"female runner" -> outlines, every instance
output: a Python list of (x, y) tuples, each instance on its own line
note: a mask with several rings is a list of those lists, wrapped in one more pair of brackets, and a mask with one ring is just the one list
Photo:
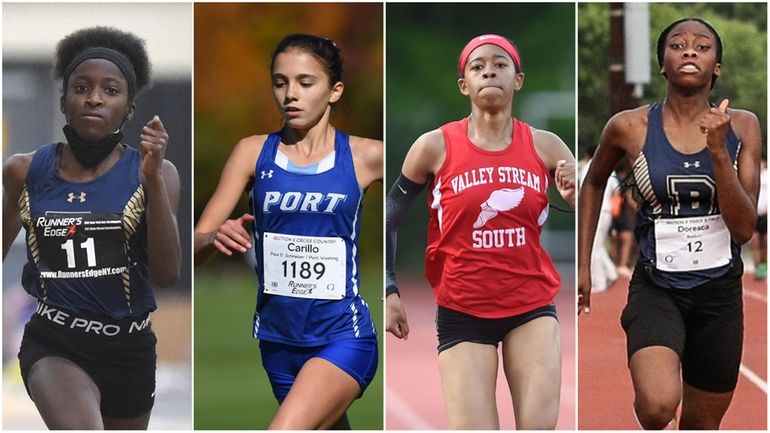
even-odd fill
[(623, 158), (633, 165), (633, 190), (641, 206), (638, 212), (636, 232), (641, 252), (629, 286), (629, 298), (620, 320), (627, 335), (627, 351), (635, 395), (634, 410), (643, 429), (662, 429), (675, 417), (677, 408), (682, 403), (680, 429), (718, 429), (736, 387), (741, 356), (743, 333), (741, 245), (750, 239), (757, 220), (756, 204), (759, 184), (760, 129), (757, 117), (749, 111), (728, 108), (727, 99), (716, 106), (709, 102), (710, 92), (721, 72), (722, 42), (714, 28), (701, 19), (687, 18), (670, 24), (658, 37), (657, 58), (668, 87), (664, 101), (619, 113), (608, 121), (581, 191), (579, 239), (579, 310), (591, 312), (590, 255), (596, 228), (601, 197), (607, 177)]
[(67, 120), (64, 130), (67, 142), (46, 145), (31, 153), (14, 155), (5, 162), (3, 174), (3, 258), (23, 225), (26, 231), (28, 261), (23, 270), (22, 285), (38, 302), (37, 309), (26, 326), (19, 356), (25, 387), (49, 429), (146, 429), (154, 402), (156, 355), (156, 340), (149, 321), (149, 313), (156, 308), (152, 286), (170, 286), (179, 278), (180, 246), (175, 215), (179, 198), (179, 177), (173, 164), (164, 159), (168, 136), (158, 116), (149, 121), (141, 134), (138, 150), (121, 143), (123, 124), (133, 116), (135, 96), (150, 82), (150, 65), (143, 41), (132, 34), (110, 28), (98, 27), (79, 31), (65, 37), (57, 46), (55, 76), (62, 79), (63, 89), (60, 108)]
[[(271, 67), (273, 93), (285, 126), (277, 133), (247, 137), (237, 144), (225, 165), (217, 189), (205, 208), (195, 229), (195, 257), (198, 265), (218, 250), (226, 255), (251, 249), (251, 239), (243, 224), (251, 223), (259, 282), (254, 334), (260, 341), (262, 360), (280, 407), (269, 425), (269, 429), (350, 429), (345, 412), (363, 392), (374, 376), (378, 360), (376, 333), (367, 305), (359, 293), (357, 245), (359, 237), (361, 207), (364, 191), (371, 183), (382, 178), (383, 142), (348, 135), (334, 128), (329, 121), (334, 105), (343, 94), (341, 51), (332, 40), (309, 35), (295, 34), (284, 38), (274, 50)], [(251, 213), (235, 219), (228, 219), (244, 189), (249, 189)]]
[(574, 157), (560, 138), (547, 131), (536, 129), (511, 116), (514, 95), (523, 87), (524, 75), (518, 49), (507, 39), (497, 35), (482, 35), (471, 40), (461, 52), (458, 67), (460, 92), (471, 100), (471, 116), (424, 134), (413, 144), (403, 163), (402, 172), (387, 197), (386, 255), (387, 287), (387, 331), (406, 340), (409, 330), (404, 307), (399, 296), (394, 273), (396, 230), (402, 218), (425, 183), (430, 182), (430, 215), (425, 273), (436, 294), (439, 365), (444, 400), (451, 429), (499, 429), (495, 392), (498, 363), (497, 344), (503, 342), (503, 363), (514, 406), (517, 429), (554, 429), (558, 418), (561, 370), (561, 354), (558, 321), (553, 300), (560, 287), (560, 276), (538, 239), (548, 214), (547, 189), (554, 173), (557, 188), (567, 202), (574, 206), (575, 176)]

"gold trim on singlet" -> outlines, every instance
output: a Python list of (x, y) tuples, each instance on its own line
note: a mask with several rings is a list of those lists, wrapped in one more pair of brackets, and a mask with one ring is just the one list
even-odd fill
[(20, 211), (20, 218), (23, 225), (27, 227), (31, 227), (31, 213), (29, 201), (29, 196), (27, 188), (25, 184), (20, 195), (18, 202), (19, 207)]
[(662, 214), (662, 206), (656, 197), (651, 183), (648, 164), (644, 153), (640, 153), (632, 168), (633, 174), (638, 192), (640, 193), (642, 197), (650, 206), (652, 208), (653, 214)]
[[(20, 212), (19, 213), (22, 224), (25, 226), (27, 235), (26, 240), (35, 265), (39, 268), (40, 262), (40, 253), (37, 239), (31, 216), (30, 199), (26, 184), (23, 187), (18, 203)], [(47, 290), (45, 287), (45, 279), (39, 279), (40, 286), (43, 290), (43, 300), (47, 300)]]
[[(144, 216), (146, 208), (145, 193), (142, 185), (140, 185), (128, 201), (123, 211), (123, 226), (127, 243), (135, 233)], [(130, 271), (128, 266), (122, 275), (124, 293), (129, 310), (132, 314), (131, 300), (130, 279)]]
[(140, 185), (128, 201), (123, 211), (124, 223), (124, 228), (126, 235), (127, 240), (132, 236), (133, 236), (144, 215), (146, 206), (144, 187)]

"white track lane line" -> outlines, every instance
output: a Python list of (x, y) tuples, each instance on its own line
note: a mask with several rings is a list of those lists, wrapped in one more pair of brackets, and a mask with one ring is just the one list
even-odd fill
[(741, 362), (739, 369), (740, 373), (744, 375), (747, 379), (755, 385), (767, 395), (767, 382), (760, 377)]
[[(388, 388), (386, 393), (387, 401), (387, 413), (397, 418), (404, 424), (406, 429), (415, 430), (436, 430), (436, 427), (421, 416), (404, 400), (398, 396), (396, 392), (389, 388)], [(392, 427), (385, 426), (388, 430), (392, 430)]]
[[(739, 369), (740, 373), (744, 375), (748, 380), (757, 386), (761, 390), (767, 395), (767, 382), (760, 377), (741, 362)], [(767, 303), (767, 296), (764, 294), (750, 290), (744, 288), (743, 293), (746, 297), (762, 302)]]
[(746, 289), (744, 287), (743, 293), (746, 297), (763, 302), (767, 303), (767, 296), (764, 294)]

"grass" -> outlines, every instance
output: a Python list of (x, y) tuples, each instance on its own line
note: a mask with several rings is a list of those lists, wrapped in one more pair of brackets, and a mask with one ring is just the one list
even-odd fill
[[(251, 335), (256, 293), (256, 279), (247, 273), (245, 266), (234, 268), (228, 267), (216, 270), (197, 271), (195, 276), (194, 369), (194, 429), (265, 429), (278, 407), (261, 363), (258, 342)], [(377, 374), (362, 398), (358, 399), (347, 412), (353, 429), (383, 430), (382, 335), (383, 337), (381, 269), (373, 269), (362, 274), (362, 294), (369, 305), (378, 330), (380, 360)]]

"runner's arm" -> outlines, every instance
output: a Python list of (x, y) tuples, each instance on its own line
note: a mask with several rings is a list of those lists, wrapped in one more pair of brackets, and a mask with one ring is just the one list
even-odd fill
[(395, 273), (395, 262), (397, 238), (397, 229), (404, 216), (431, 176), (437, 172), (443, 162), (445, 155), (443, 133), (439, 130), (434, 130), (423, 135), (417, 139), (410, 149), (404, 161), (401, 174), (388, 194), (386, 208), (386, 329), (398, 338), (407, 339), (409, 330), (405, 307), (402, 303), (398, 291)]
[(257, 158), (267, 136), (251, 136), (240, 141), (232, 151), (222, 171), (216, 190), (206, 205), (199, 219), (194, 232), (194, 262), (196, 266), (203, 264), (212, 255), (217, 251), (227, 255), (232, 255), (232, 250), (244, 252), (251, 247), (249, 232), (242, 226), (255, 218), (249, 214), (244, 214), (237, 219), (229, 219), (246, 187), (253, 178)]
[(12, 244), (21, 229), (22, 224), (20, 214), (19, 200), (24, 186), (32, 157), (32, 153), (28, 154), (20, 154), (14, 155), (7, 160), (3, 167), (3, 243), (2, 248), (3, 260), (5, 259)]

